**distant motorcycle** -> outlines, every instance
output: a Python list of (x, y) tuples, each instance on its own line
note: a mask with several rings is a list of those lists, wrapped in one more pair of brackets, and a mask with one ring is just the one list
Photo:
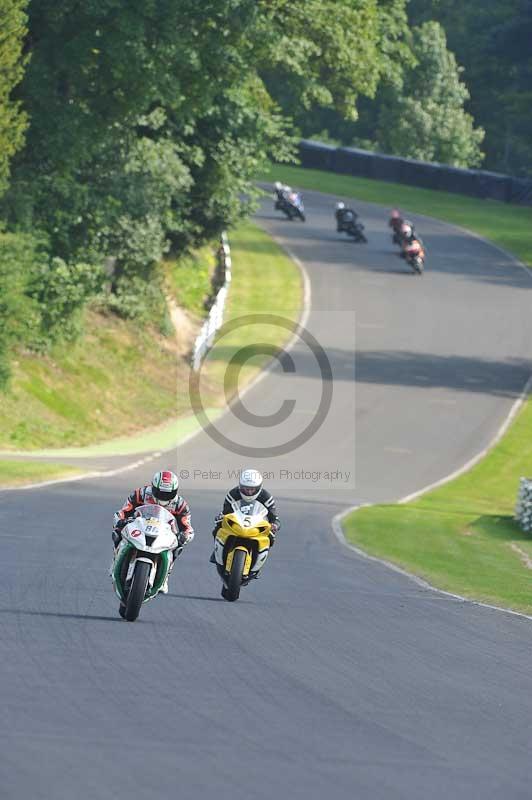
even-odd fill
[(120, 602), (119, 614), (128, 621), (136, 621), (143, 603), (154, 598), (165, 584), (173, 561), (172, 553), (178, 546), (174, 517), (164, 507), (154, 504), (148, 504), (137, 507), (133, 518), (121, 531), (122, 539), (115, 557), (111, 573), (113, 585)]
[(394, 229), (392, 235), (392, 243), (398, 245), (402, 244), (401, 243), (401, 235), (398, 229)]
[(223, 516), (221, 524), (216, 534), (214, 553), (217, 570), (223, 584), (221, 595), (229, 602), (235, 602), (239, 597), (241, 588), (257, 578), (269, 555), (271, 526), (267, 518), (267, 510), (262, 504), (255, 501), (248, 503), (242, 500), (234, 506), (233, 512)]
[(283, 212), (290, 221), (298, 218), (303, 222), (306, 220), (304, 206), (301, 195), (296, 192), (292, 192), (288, 193), (280, 193), (276, 195), (275, 204), (274, 208)]
[(364, 233), (364, 225), (357, 220), (355, 218), (352, 212), (346, 212), (343, 217), (341, 230), (345, 232), (347, 235), (352, 236), (355, 242), (360, 243), (367, 243), (367, 239)]
[(340, 209), (335, 214), (338, 232), (344, 232), (353, 238), (356, 243), (367, 243), (367, 239), (364, 233), (364, 225), (358, 221), (357, 216), (349, 209)]
[(420, 275), (424, 272), (425, 255), (425, 251), (420, 241), (415, 238), (413, 241), (405, 245), (404, 250), (406, 261), (415, 273)]

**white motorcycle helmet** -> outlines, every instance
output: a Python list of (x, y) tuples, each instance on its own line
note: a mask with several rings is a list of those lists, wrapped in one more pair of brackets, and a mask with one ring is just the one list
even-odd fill
[(274, 187), (276, 191), (281, 191), (282, 189), (282, 184), (278, 181), (277, 180), (274, 184)]
[(245, 469), (240, 472), (239, 489), (242, 498), (248, 500), (256, 500), (262, 490), (263, 484), (263, 477), (261, 473), (254, 469)]
[(337, 211), (343, 210), (345, 207), (345, 203), (340, 201), (336, 203), (336, 207), (335, 205)]

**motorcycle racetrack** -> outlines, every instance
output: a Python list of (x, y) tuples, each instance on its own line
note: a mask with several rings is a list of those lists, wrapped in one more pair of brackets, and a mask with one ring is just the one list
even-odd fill
[[(362, 559), (335, 540), (331, 517), (353, 504), (394, 501), (451, 473), (490, 443), (532, 372), (531, 274), (487, 243), (438, 221), (413, 217), (427, 248), (426, 274), (416, 277), (398, 256), (387, 227), (387, 210), (371, 204), (357, 204), (369, 243), (361, 246), (334, 231), (334, 198), (308, 191), (304, 197), (307, 222), (287, 222), (266, 200), (256, 219), (302, 262), (310, 288), (303, 336), (243, 398), (243, 407), (217, 421), (217, 434), (203, 432), (161, 459), (115, 476), (0, 494), (0, 617), (2, 737), (1, 800), (118, 800), (141, 797), (210, 800), (229, 798), (313, 800), (449, 800), (530, 800), (532, 730), (532, 624), (527, 619), (463, 602), (424, 588), (380, 564)], [(181, 491), (191, 504), (196, 538), (179, 560), (170, 579), (170, 592), (143, 607), (137, 623), (122, 622), (109, 577), (112, 513), (133, 488), (149, 481), (156, 468), (183, 469)], [(209, 560), (213, 519), (235, 479), (229, 472), (253, 465), (270, 474), (265, 484), (276, 496), (283, 526), (260, 580), (243, 589), (237, 604), (222, 601), (220, 580)], [(245, 411), (263, 418), (287, 407), (276, 427), (265, 427)], [(246, 446), (263, 450), (260, 456), (239, 452)], [(283, 446), (307, 428), (292, 447)]]

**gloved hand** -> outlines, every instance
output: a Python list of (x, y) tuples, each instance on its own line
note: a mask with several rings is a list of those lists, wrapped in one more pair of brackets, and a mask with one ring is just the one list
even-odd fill
[(215, 538), (218, 531), (220, 527), (220, 525), (223, 519), (223, 514), (221, 513), (215, 517), (215, 525), (213, 529), (212, 534), (213, 538)]
[(271, 548), (275, 544), (276, 536), (280, 526), (276, 523), (272, 523), (271, 525), (271, 529), (269, 535), (270, 542), (270, 546)]
[(191, 543), (193, 540), (195, 535), (194, 531), (191, 531), (187, 533), (181, 531), (178, 538), (179, 546), (184, 546)]

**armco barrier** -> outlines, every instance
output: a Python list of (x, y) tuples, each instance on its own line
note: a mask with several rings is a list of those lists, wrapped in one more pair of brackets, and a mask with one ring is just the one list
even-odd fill
[(425, 162), (377, 153), (356, 148), (337, 147), (314, 141), (302, 140), (299, 145), (299, 153), (302, 166), (311, 168), (328, 170), (340, 173), (456, 193), (485, 199), (489, 199), (526, 205), (532, 205), (532, 179), (517, 178), (489, 171), (464, 169), (441, 164)]
[(209, 310), (208, 316), (203, 325), (199, 334), (195, 340), (192, 357), (192, 367), (194, 371), (199, 370), (202, 361), (208, 351), (212, 347), (216, 333), (222, 325), (227, 294), (231, 278), (231, 269), (232, 265), (229, 244), (225, 231), (221, 237), (221, 241), (218, 253), (218, 265), (221, 275), (217, 282), (220, 287)]

